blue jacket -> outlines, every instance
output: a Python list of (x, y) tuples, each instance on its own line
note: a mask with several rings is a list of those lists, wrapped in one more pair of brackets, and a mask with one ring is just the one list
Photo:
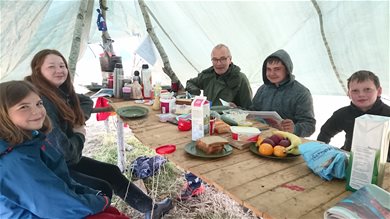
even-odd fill
[[(45, 135), (40, 133), (33, 139), (16, 146), (8, 153), (0, 155), (0, 218), (4, 219), (13, 218), (21, 218), (25, 219), (40, 218), (59, 218), (63, 219), (68, 218), (81, 218), (101, 212), (109, 205), (110, 201), (107, 197), (99, 195), (97, 191), (77, 183), (70, 178), (67, 166), (61, 153), (48, 142)], [(0, 139), (0, 153), (6, 151), (9, 146), (4, 140)]]
[[(295, 125), (294, 135), (295, 134), (301, 137), (308, 137), (314, 133), (316, 121), (314, 117), (313, 99), (309, 90), (302, 84), (295, 80), (295, 76), (292, 74), (293, 64), (291, 59), (287, 52), (283, 50), (279, 50), (266, 58), (263, 64), (262, 72), (264, 84), (259, 87), (252, 101), (251, 110), (260, 111), (275, 111), (284, 119), (291, 119)], [(286, 67), (287, 73), (287, 78), (278, 87), (267, 79), (266, 72), (267, 60), (271, 57), (277, 57), (283, 62)]]

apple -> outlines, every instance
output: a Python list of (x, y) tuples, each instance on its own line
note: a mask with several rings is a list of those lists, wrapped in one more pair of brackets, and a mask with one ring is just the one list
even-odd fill
[(287, 139), (282, 139), (279, 143), (279, 145), (286, 147), (290, 146), (291, 144), (291, 142)]
[(269, 138), (265, 138), (262, 142), (263, 143), (267, 143), (273, 146), (275, 146), (276, 145), (274, 141), (273, 140)]
[(275, 144), (276, 145), (280, 144), (278, 143), (284, 138), (278, 135), (275, 134), (269, 137), (269, 139), (271, 139)]

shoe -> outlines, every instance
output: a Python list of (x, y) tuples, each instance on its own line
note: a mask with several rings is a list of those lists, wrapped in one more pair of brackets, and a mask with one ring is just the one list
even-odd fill
[(182, 190), (180, 195), (177, 199), (180, 201), (184, 201), (190, 199), (190, 198), (198, 196), (204, 193), (205, 191), (205, 186), (202, 184), (197, 188), (194, 189), (189, 186), (188, 183), (185, 183), (183, 190)]
[(155, 204), (154, 206), (154, 210), (152, 211), (147, 211), (145, 214), (145, 219), (159, 219), (173, 208), (173, 204), (171, 199), (167, 198), (162, 201)]

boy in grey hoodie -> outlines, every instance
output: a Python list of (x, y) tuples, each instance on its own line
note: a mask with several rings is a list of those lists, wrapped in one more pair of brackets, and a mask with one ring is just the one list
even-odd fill
[(308, 137), (314, 133), (316, 121), (314, 117), (313, 100), (310, 91), (302, 84), (295, 80), (295, 76), (292, 74), (293, 64), (289, 55), (285, 50), (278, 50), (266, 58), (263, 64), (262, 73), (264, 83), (257, 91), (252, 101), (251, 110), (260, 111), (276, 111), (284, 120), (278, 124), (272, 124), (272, 126), (280, 130), (290, 132), (301, 137)]

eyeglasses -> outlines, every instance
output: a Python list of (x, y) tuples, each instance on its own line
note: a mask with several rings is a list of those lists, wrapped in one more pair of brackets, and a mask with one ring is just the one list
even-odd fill
[(221, 57), (220, 59), (214, 58), (211, 59), (212, 63), (217, 64), (219, 62), (223, 64), (226, 63), (228, 58), (231, 58), (229, 57)]

